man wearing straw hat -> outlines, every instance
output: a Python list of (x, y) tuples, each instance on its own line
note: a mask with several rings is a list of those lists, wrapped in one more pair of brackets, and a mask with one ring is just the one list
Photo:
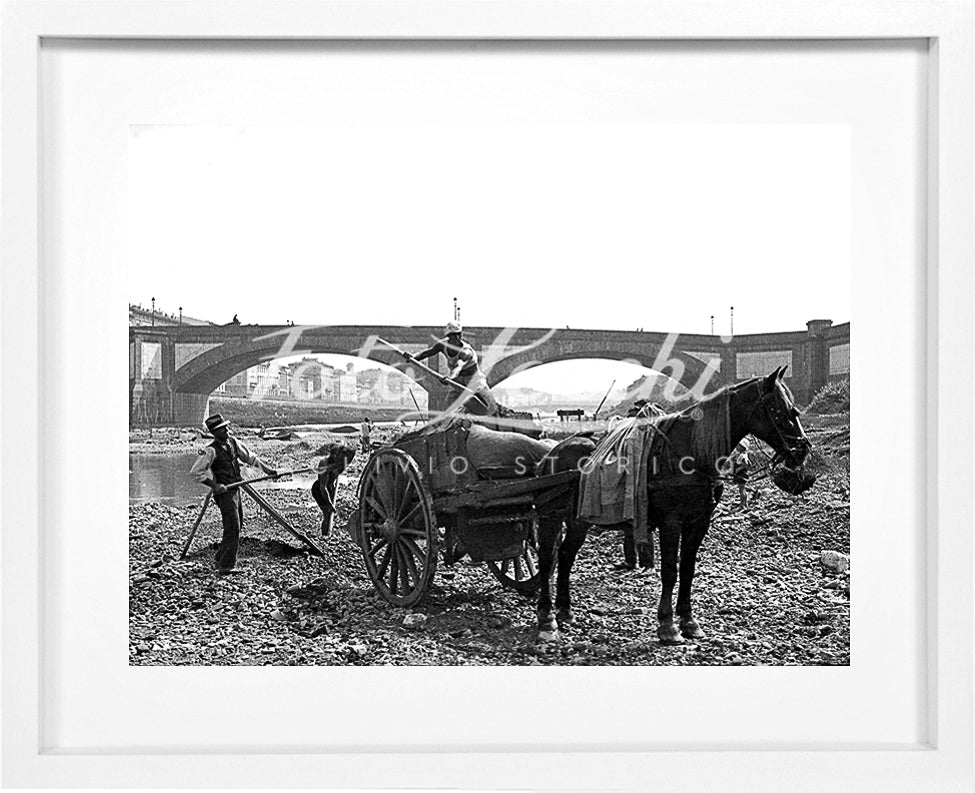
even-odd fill
[(485, 377), (479, 368), (477, 353), (471, 345), (463, 339), (463, 329), (461, 323), (455, 320), (447, 323), (445, 330), (446, 338), (438, 340), (433, 346), (415, 355), (404, 353), (404, 357), (409, 361), (420, 361), (438, 354), (443, 354), (447, 361), (449, 370), (448, 375), (457, 385), (450, 388), (449, 399), (451, 403), (461, 406), (464, 411), (476, 415), (496, 416), (498, 411), (496, 401)]
[(243, 526), (243, 511), (239, 487), (228, 490), (227, 485), (243, 480), (240, 468), (240, 462), (260, 468), (269, 476), (276, 477), (279, 472), (264, 463), (241, 442), (229, 434), (229, 423), (218, 412), (205, 419), (206, 429), (213, 435), (214, 441), (199, 451), (199, 456), (189, 472), (199, 482), (212, 488), (214, 499), (221, 513), (224, 534), (215, 558), (219, 574), (227, 574), (235, 568), (241, 530)]

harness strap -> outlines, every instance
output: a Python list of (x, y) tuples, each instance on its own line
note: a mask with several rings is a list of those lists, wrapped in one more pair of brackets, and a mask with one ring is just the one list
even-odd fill
[(699, 472), (695, 472), (690, 474), (677, 474), (664, 477), (654, 478), (648, 478), (648, 489), (660, 489), (678, 486), (713, 487), (715, 482), (721, 477), (711, 477)]

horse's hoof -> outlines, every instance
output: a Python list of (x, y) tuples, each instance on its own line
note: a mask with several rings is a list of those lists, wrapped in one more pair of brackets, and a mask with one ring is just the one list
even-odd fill
[(543, 644), (550, 642), (558, 641), (559, 635), (559, 626), (555, 624), (555, 620), (550, 616), (546, 619), (538, 621), (538, 641)]
[(701, 639), (705, 638), (705, 634), (696, 621), (692, 619), (685, 621), (681, 621), (680, 626), (680, 632), (683, 637), (687, 639)]
[(570, 609), (566, 608), (558, 610), (556, 619), (559, 628), (571, 626), (574, 620), (574, 616)]
[(665, 645), (677, 645), (685, 643), (677, 628), (673, 623), (667, 623), (658, 626), (657, 633), (659, 641)]

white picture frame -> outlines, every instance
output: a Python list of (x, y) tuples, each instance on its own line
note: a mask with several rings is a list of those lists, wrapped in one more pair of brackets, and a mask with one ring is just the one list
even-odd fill
[[(786, 783), (797, 790), (972, 790), (975, 784), (973, 761), (973, 542), (972, 390), (973, 118), (973, 2), (900, 2), (664, 2), (536, 0), (488, 3), (471, 0), (379, 0), (357, 3), (329, 0), (273, 4), (203, 1), (179, 5), (161, 0), (63, 3), (23, 0), (4, 2), (2, 52), (3, 252), (2, 290), (3, 438), (3, 784), (12, 787), (225, 787), (588, 789), (774, 790)], [(736, 747), (734, 735), (715, 747), (660, 745), (650, 751), (622, 745), (615, 751), (593, 751), (583, 746), (468, 747), (463, 750), (386, 752), (365, 745), (350, 751), (228, 754), (220, 747), (176, 753), (148, 748), (134, 755), (101, 751), (54, 752), (42, 742), (41, 713), (45, 687), (42, 648), (45, 613), (41, 605), (46, 487), (40, 441), (46, 431), (42, 397), (45, 347), (42, 336), (44, 259), (41, 206), (41, 77), (39, 53), (44, 39), (246, 39), (522, 40), (846, 40), (925, 39), (929, 46), (927, 277), (927, 414), (925, 427), (928, 480), (917, 485), (926, 492), (927, 651), (928, 742), (907, 746), (844, 745), (789, 748), (788, 742), (757, 749)]]

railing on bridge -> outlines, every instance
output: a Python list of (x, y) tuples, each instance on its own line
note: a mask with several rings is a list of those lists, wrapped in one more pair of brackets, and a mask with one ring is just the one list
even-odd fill
[[(707, 390), (788, 364), (787, 381), (800, 403), (805, 403), (829, 380), (849, 377), (849, 323), (834, 327), (829, 320), (811, 320), (804, 331), (737, 336), (726, 342), (712, 335), (575, 329), (537, 329), (471, 328), (465, 331), (484, 361), (496, 362), (487, 375), (492, 386), (502, 381), (520, 367), (581, 358), (625, 359), (670, 375), (689, 388), (704, 382)], [(130, 326), (130, 419), (133, 424), (199, 424), (205, 413), (209, 394), (220, 384), (246, 368), (270, 359), (305, 354), (362, 354), (377, 362), (405, 369), (405, 361), (374, 344), (378, 335), (412, 352), (426, 346), (442, 331), (439, 327), (324, 326), (307, 328), (280, 326), (182, 326), (171, 327)], [(418, 375), (414, 378), (431, 396), (431, 405), (437, 407), (441, 386)]]

